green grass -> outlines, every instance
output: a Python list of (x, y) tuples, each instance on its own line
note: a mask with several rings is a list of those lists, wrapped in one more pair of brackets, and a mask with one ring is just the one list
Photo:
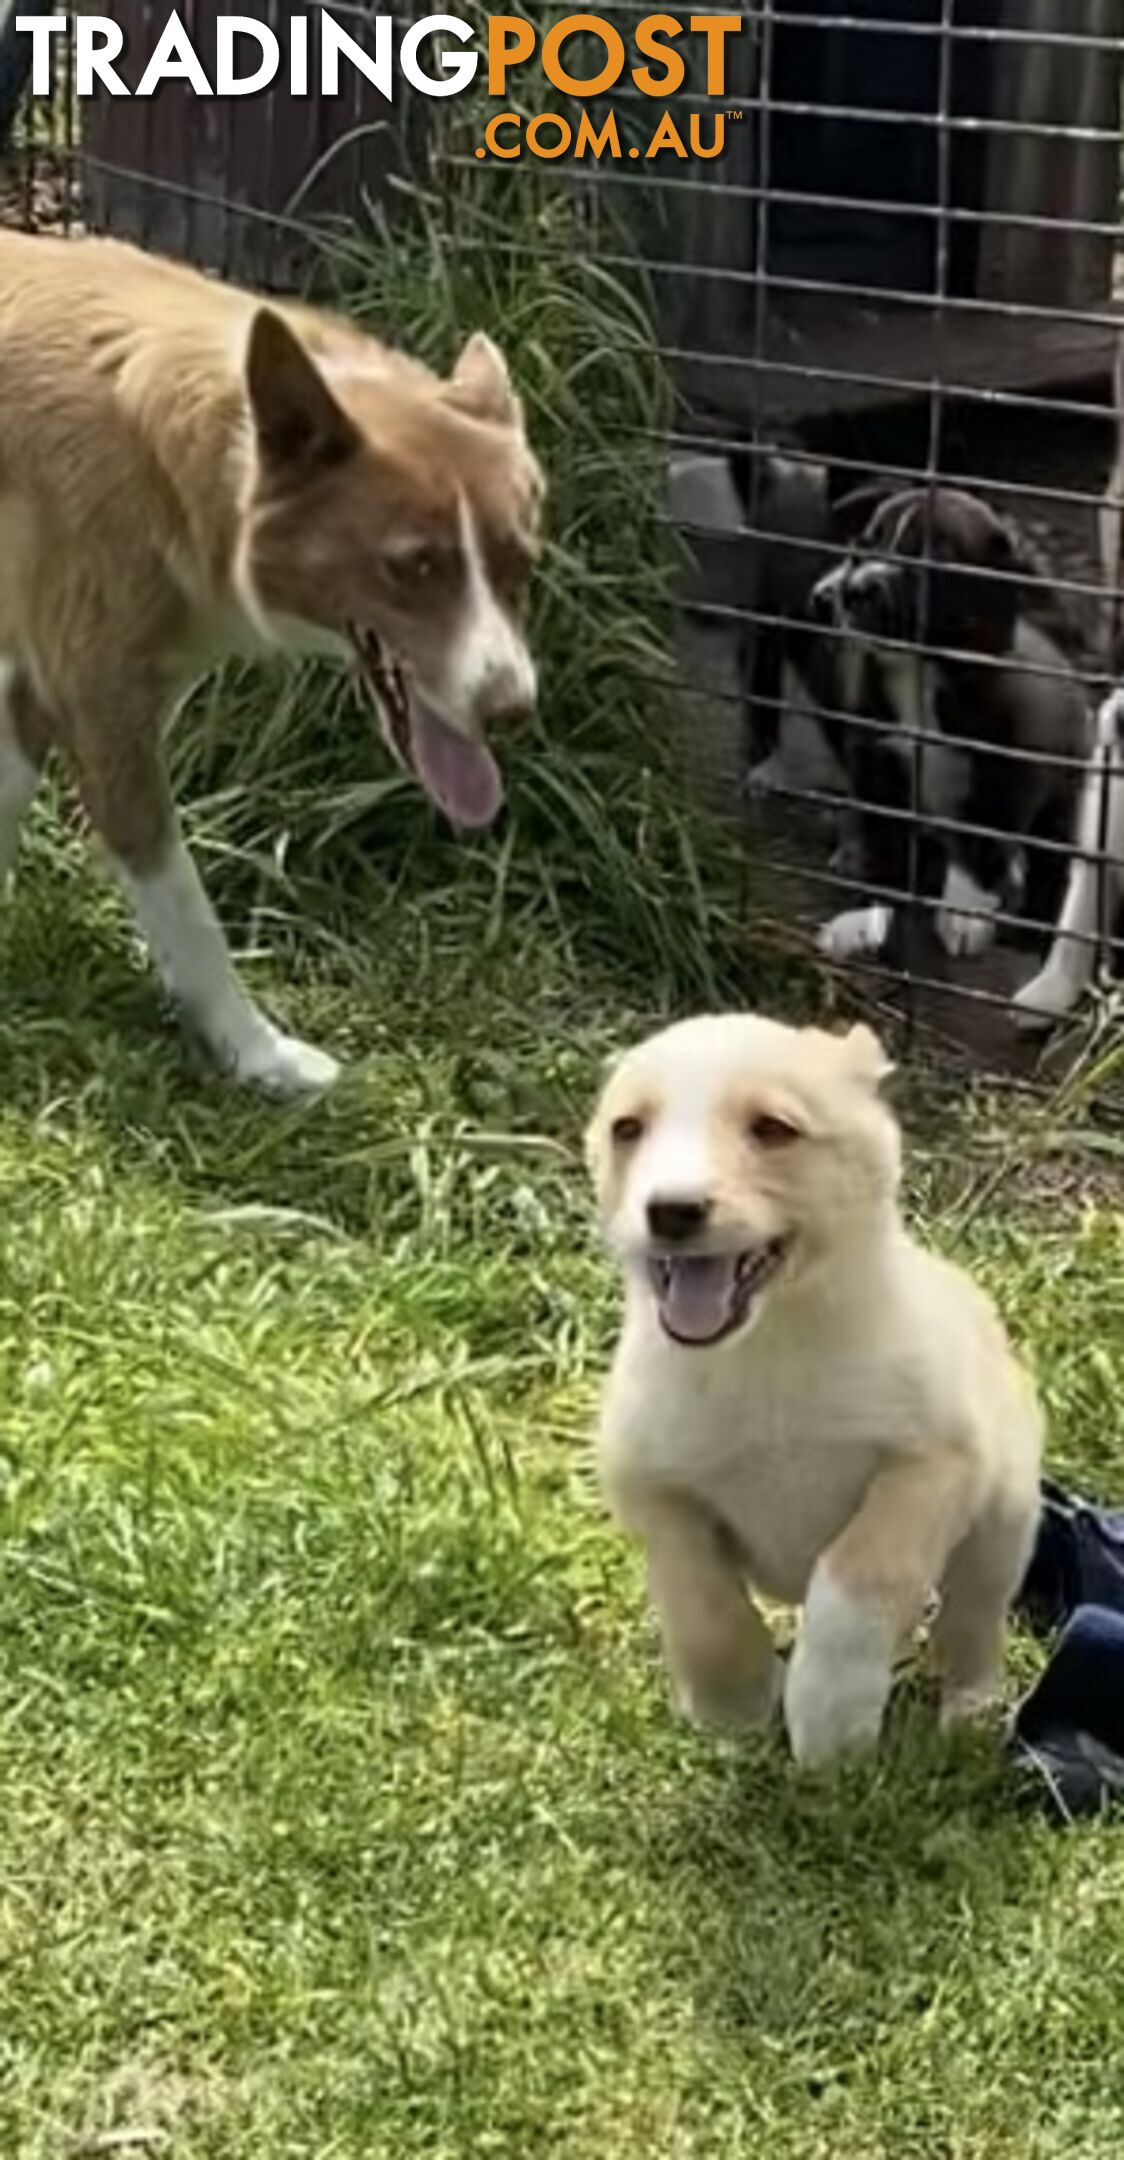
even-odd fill
[[(542, 918), (487, 950), (488, 899), (472, 857), (461, 880), (405, 897), (372, 874), (351, 943), (299, 940), (272, 921), (276, 966), (250, 970), (296, 1022), (349, 1052), (355, 1068), (336, 1098), (314, 1108), (268, 1110), (193, 1068), (129, 951), (114, 902), (43, 817), (19, 894), (0, 919), (0, 1523), (0, 2150), (26, 2160), (123, 2149), (98, 2138), (142, 2130), (172, 2160), (712, 2159), (847, 2160), (1116, 2160), (1124, 2133), (1124, 1857), (1111, 1828), (1061, 1835), (1020, 1814), (993, 1740), (940, 1744), (923, 1700), (907, 1698), (879, 1762), (832, 1780), (799, 1779), (776, 1741), (732, 1751), (682, 1730), (668, 1710), (636, 1561), (603, 1520), (589, 1465), (589, 1424), (615, 1316), (615, 1291), (593, 1241), (576, 1143), (604, 1052), (673, 1005), (641, 965), (594, 964)], [(1048, 1393), (1056, 1462), (1104, 1488), (1124, 1487), (1124, 1243), (1113, 1160), (1060, 1146), (1056, 1126), (982, 1100), (952, 1123), (926, 1108), (911, 1170), (916, 1207), (996, 1290)], [(972, 1206), (1002, 1130), (1031, 1185)], [(244, 867), (215, 863), (219, 892), (234, 906)], [(1027, 1678), (1035, 1653), (1018, 1642), (1011, 1673)]]

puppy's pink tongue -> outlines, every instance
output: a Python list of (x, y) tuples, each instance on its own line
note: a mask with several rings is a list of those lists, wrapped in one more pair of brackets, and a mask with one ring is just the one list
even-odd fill
[(416, 775), (430, 797), (454, 825), (475, 830), (491, 826), (504, 801), (503, 783), (494, 758), (483, 742), (472, 741), (437, 717), (432, 711), (415, 700), (411, 714), (411, 747)]
[(676, 1338), (693, 1343), (706, 1343), (720, 1333), (728, 1321), (735, 1278), (735, 1258), (728, 1256), (671, 1259), (660, 1299), (663, 1324)]

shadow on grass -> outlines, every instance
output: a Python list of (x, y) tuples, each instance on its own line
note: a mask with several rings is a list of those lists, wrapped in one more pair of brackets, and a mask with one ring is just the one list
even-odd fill
[[(842, 2053), (854, 2047), (846, 2026), (860, 2006), (865, 2019), (878, 2007), (878, 1975), (883, 1974), (885, 2018), (922, 2017), (939, 2003), (947, 1976), (1003, 1937), (1005, 1916), (1026, 1907), (1037, 1872), (1047, 1873), (1055, 1839), (1029, 1824), (998, 1730), (944, 1737), (936, 1730), (934, 1708), (912, 1682), (896, 1701), (879, 1756), (811, 1776), (792, 1766), (779, 1732), (683, 1783), (681, 1800), (671, 1805), (645, 1857), (649, 1873), (674, 1905), (692, 1911), (691, 1937), (675, 1947), (700, 2020), (730, 2040), (752, 2028), (756, 2040), (773, 2041), (810, 2100), (819, 2099), (831, 2081), (831, 2005), (834, 1998)], [(817, 2062), (801, 2060), (800, 2033), (814, 2000), (818, 2023)]]
[(327, 1098), (278, 1103), (232, 1084), (178, 1025), (134, 944), (114, 897), (87, 880), (35, 874), (0, 914), (0, 979), (4, 987), (4, 1024), (0, 1039), (0, 1101), (36, 1126), (82, 1134), (126, 1177), (154, 1178), (209, 1201), (305, 1214), (346, 1233), (401, 1233), (417, 1221), (418, 1183), (438, 1173), (428, 1158), (449, 1147), (445, 1184), (468, 1162), (535, 1160), (536, 1176), (569, 1176), (594, 1074), (615, 1029), (629, 1030), (628, 1000), (609, 978), (590, 986), (561, 954), (551, 980), (549, 944), (541, 935), (502, 957), (482, 949), (479, 924), (460, 924), (441, 893), (430, 908), (391, 900), (372, 921), (367, 945), (299, 947), (286, 972), (287, 925), (265, 926), (279, 959), (269, 981), (252, 958), (243, 976), (282, 1024), (330, 1047), (345, 1060), (345, 1078)]

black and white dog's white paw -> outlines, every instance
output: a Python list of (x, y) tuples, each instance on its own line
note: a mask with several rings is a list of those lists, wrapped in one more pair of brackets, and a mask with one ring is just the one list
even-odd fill
[(1079, 957), (1075, 961), (1070, 955), (1077, 953), (1077, 948), (1066, 949), (1063, 944), (1050, 958), (1044, 968), (1015, 994), (1012, 1003), (1016, 1025), (1025, 1032), (1044, 1031), (1054, 1023), (1068, 1018), (1079, 1004), (1086, 984)]
[(852, 811), (842, 811), (838, 821), (836, 844), (828, 865), (830, 874), (853, 885), (862, 885), (866, 861), (864, 838), (861, 822)]
[(751, 799), (764, 797), (784, 788), (788, 781), (788, 773), (782, 753), (778, 748), (751, 767), (746, 778), (746, 792)]
[(882, 952), (889, 940), (894, 918), (894, 909), (884, 904), (875, 904), (867, 907), (844, 911), (822, 925), (817, 935), (817, 950), (827, 958), (838, 961), (845, 961), (862, 955)]
[(964, 866), (952, 863), (947, 870), (941, 905), (936, 916), (936, 933), (949, 957), (978, 957), (990, 948), (996, 936), (996, 920), (1001, 908), (1003, 896), (980, 885)]

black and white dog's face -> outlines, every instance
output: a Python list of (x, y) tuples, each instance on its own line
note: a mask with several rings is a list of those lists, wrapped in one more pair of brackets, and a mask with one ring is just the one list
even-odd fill
[(1002, 655), (1010, 650), (1018, 620), (1019, 591), (1015, 545), (1006, 526), (984, 502), (959, 490), (916, 488), (882, 497), (863, 526), (849, 553), (815, 583), (808, 606), (812, 622), (845, 633), (865, 645), (883, 642), (919, 643), (950, 655)]

